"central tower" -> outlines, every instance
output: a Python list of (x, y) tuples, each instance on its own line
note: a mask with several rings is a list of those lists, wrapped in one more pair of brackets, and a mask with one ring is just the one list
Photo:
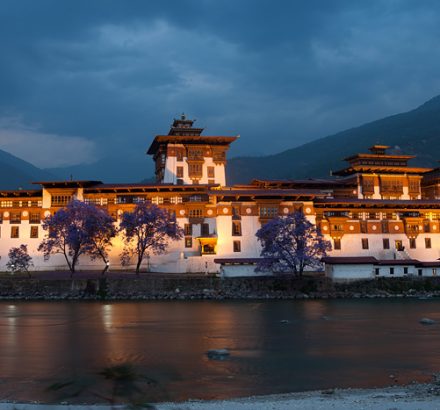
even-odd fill
[(218, 184), (222, 186), (226, 185), (225, 167), (226, 163), (226, 153), (230, 144), (236, 140), (238, 136), (202, 136), (203, 128), (193, 128), (194, 120), (189, 120), (183, 113), (179, 119), (174, 119), (168, 135), (157, 135), (146, 153), (152, 155), (156, 165), (155, 170), (157, 183), (182, 185), (195, 184)]

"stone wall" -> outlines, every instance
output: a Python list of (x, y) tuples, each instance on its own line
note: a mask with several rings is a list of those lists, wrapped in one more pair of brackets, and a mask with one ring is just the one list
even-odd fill
[(43, 299), (47, 300), (70, 299), (142, 300), (172, 299), (288, 299), (329, 298), (386, 297), (413, 297), (440, 296), (440, 278), (383, 278), (372, 280), (343, 283), (333, 283), (329, 278), (294, 278), (287, 276), (278, 277), (234, 278), (203, 277), (181, 278), (150, 277), (118, 279), (114, 278), (94, 279), (49, 279), (4, 277), (0, 279), (0, 300), (19, 299), (26, 300)]

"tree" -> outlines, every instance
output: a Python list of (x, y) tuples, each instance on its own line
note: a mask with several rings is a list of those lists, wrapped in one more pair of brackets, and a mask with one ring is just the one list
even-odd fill
[(59, 210), (53, 215), (47, 217), (43, 222), (43, 229), (47, 230), (48, 234), (40, 244), (38, 250), (42, 251), (46, 260), (53, 254), (62, 254), (65, 258), (72, 276), (75, 271), (76, 266), (80, 256), (84, 254), (89, 254), (92, 259), (102, 258), (107, 266), (107, 256), (108, 248), (111, 244), (111, 239), (116, 233), (112, 220), (105, 210), (99, 209), (93, 205), (87, 204), (81, 201), (73, 200), (66, 207)]
[(301, 276), (306, 267), (316, 268), (320, 266), (320, 261), (331, 248), (330, 242), (324, 239), (322, 235), (310, 221), (308, 221), (304, 214), (298, 210), (292, 213), (282, 217), (277, 217), (271, 220), (257, 231), (256, 235), (262, 246), (262, 250), (261, 254), (262, 258), (258, 265), (258, 270), (270, 270), (274, 272), (292, 272), (296, 275)]
[(103, 275), (109, 268), (108, 254), (109, 250), (112, 245), (112, 239), (116, 236), (117, 232), (113, 219), (106, 210), (98, 208), (93, 205), (88, 205), (88, 209), (85, 215), (84, 226), (87, 235), (88, 241), (85, 252), (90, 256), (92, 260), (102, 259), (104, 263), (104, 267), (102, 273)]
[(13, 273), (23, 272), (27, 273), (30, 278), (31, 275), (28, 269), (33, 266), (32, 257), (28, 253), (27, 245), (22, 244), (18, 247), (13, 247), (9, 250), (8, 255), (9, 260), (6, 265), (7, 269)]
[(119, 229), (123, 233), (125, 246), (121, 258), (122, 265), (127, 265), (132, 256), (136, 256), (137, 259), (136, 270), (137, 275), (140, 270), (141, 264), (144, 258), (150, 251), (154, 254), (161, 254), (165, 252), (168, 246), (170, 240), (180, 240), (183, 236), (183, 230), (177, 224), (175, 215), (171, 215), (168, 211), (157, 206), (143, 202), (137, 204), (133, 212), (124, 212), (122, 216)]

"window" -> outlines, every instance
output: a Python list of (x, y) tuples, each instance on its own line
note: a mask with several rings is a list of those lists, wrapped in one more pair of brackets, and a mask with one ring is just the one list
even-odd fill
[(365, 221), (361, 221), (360, 223), (360, 227), (361, 233), (367, 233), (367, 222)]
[(389, 233), (389, 228), (388, 221), (382, 221), (381, 224), (382, 229), (382, 233)]
[(341, 250), (341, 239), (334, 239), (334, 249), (337, 250)]
[(153, 203), (151, 204), (160, 205), (164, 203), (164, 198), (162, 197), (153, 197), (151, 201)]
[(40, 214), (38, 213), (30, 213), (29, 219), (29, 223), (32, 224), (39, 224), (40, 222)]
[(232, 236), (240, 236), (242, 235), (241, 228), (241, 222), (239, 221), (232, 221)]
[(3, 214), (4, 213), (0, 212), (0, 224), (3, 223)]
[(408, 267), (404, 267), (404, 272), (402, 273), (407, 274), (408, 274)]
[(202, 209), (192, 209), (190, 210), (189, 211), (189, 217), (196, 218), (201, 218), (203, 214)]
[(185, 237), (185, 248), (192, 248), (192, 237)]
[(390, 273), (389, 271), (390, 275), (394, 275), (394, 267), (390, 267)]
[(367, 250), (369, 249), (369, 245), (368, 238), (363, 238), (361, 239), (362, 243), (362, 249)]
[(10, 216), (10, 223), (13, 224), (20, 224), (21, 222), (21, 213), (11, 213)]
[(233, 251), (236, 252), (241, 252), (241, 241), (233, 241)]
[(184, 170), (182, 166), (177, 166), (177, 170), (176, 174), (177, 178), (183, 178), (184, 176)]
[(383, 249), (390, 249), (390, 240), (388, 238), (384, 238), (383, 241)]
[(176, 156), (176, 160), (180, 162), (183, 161), (183, 151), (181, 150), (177, 150)]
[(332, 230), (335, 231), (343, 231), (343, 225), (341, 224), (333, 224), (332, 226)]
[(209, 236), (209, 224), (207, 223), (203, 223), (201, 226), (201, 235), (204, 236)]
[(272, 218), (278, 216), (278, 207), (260, 207), (259, 210), (260, 217), (265, 218)]
[(31, 226), (30, 234), (30, 238), (38, 238), (39, 228), (38, 226)]
[(185, 224), (184, 227), (184, 234), (187, 236), (191, 236), (192, 234), (192, 224)]
[(410, 238), (409, 241), (410, 247), (411, 249), (415, 249), (416, 247), (416, 239), (414, 238)]
[(11, 238), (19, 238), (19, 227), (17, 226), (12, 226), (11, 229)]
[(189, 166), (189, 177), (192, 178), (196, 177), (197, 178), (201, 178), (203, 174), (203, 169), (202, 164), (195, 163), (197, 164), (190, 163)]
[(423, 276), (423, 270), (422, 269), (418, 269), (418, 276)]
[(0, 206), (3, 208), (8, 208), (13, 206), (13, 205), (12, 201), (6, 200), (8, 201), (1, 201)]
[(62, 206), (66, 205), (71, 201), (72, 197), (68, 195), (53, 195), (51, 198), (51, 205), (54, 206)]
[(424, 226), (424, 232), (429, 233), (430, 231), (430, 224), (429, 222), (425, 222), (423, 226)]
[(375, 268), (375, 274), (377, 277), (380, 273), (380, 268)]
[(173, 204), (177, 204), (182, 203), (182, 197), (175, 196), (177, 197), (171, 197), (170, 199), (170, 203)]
[(189, 198), (189, 202), (201, 202), (202, 200), (202, 196), (200, 195), (191, 195)]
[(177, 182), (177, 185), (183, 185), (184, 183), (183, 179), (179, 178), (178, 178), (176, 182)]
[(215, 167), (211, 166), (208, 166), (207, 168), (208, 178), (215, 178)]
[(432, 275), (435, 276), (437, 275), (437, 269), (436, 268), (432, 268)]
[(431, 238), (425, 238), (425, 248), (430, 249), (431, 247)]

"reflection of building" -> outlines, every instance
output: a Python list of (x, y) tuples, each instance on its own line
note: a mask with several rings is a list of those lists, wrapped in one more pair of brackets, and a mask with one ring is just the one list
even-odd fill
[[(51, 214), (74, 198), (106, 208), (116, 221), (123, 212), (131, 210), (138, 202), (151, 202), (174, 212), (185, 233), (184, 239), (171, 244), (166, 255), (152, 256), (148, 263), (153, 271), (194, 272), (219, 272), (221, 263), (225, 272), (235, 271), (250, 274), (260, 250), (255, 234), (261, 225), (271, 218), (301, 209), (312, 222), (316, 224), (332, 243), (331, 257), (374, 257), (378, 260), (405, 260), (434, 261), (440, 257), (440, 170), (410, 167), (407, 163), (413, 156), (389, 154), (387, 146), (376, 145), (370, 148), (370, 153), (353, 155), (347, 159), (348, 166), (328, 179), (282, 180), (255, 180), (247, 185), (227, 186), (225, 176), (226, 154), (230, 144), (238, 137), (224, 136), (202, 136), (202, 129), (192, 127), (194, 122), (183, 117), (174, 121), (168, 134), (156, 136), (147, 152), (155, 161), (157, 182), (153, 184), (106, 184), (96, 181), (39, 182), (40, 190), (1, 191), (1, 253), (0, 268), (4, 269), (9, 248), (26, 242), (38, 269), (66, 268), (62, 257), (53, 257), (46, 263), (36, 249), (42, 238), (41, 218)], [(111, 256), (111, 268), (120, 267), (121, 240), (116, 239)], [(93, 269), (93, 263), (83, 258), (80, 263), (79, 269)]]

